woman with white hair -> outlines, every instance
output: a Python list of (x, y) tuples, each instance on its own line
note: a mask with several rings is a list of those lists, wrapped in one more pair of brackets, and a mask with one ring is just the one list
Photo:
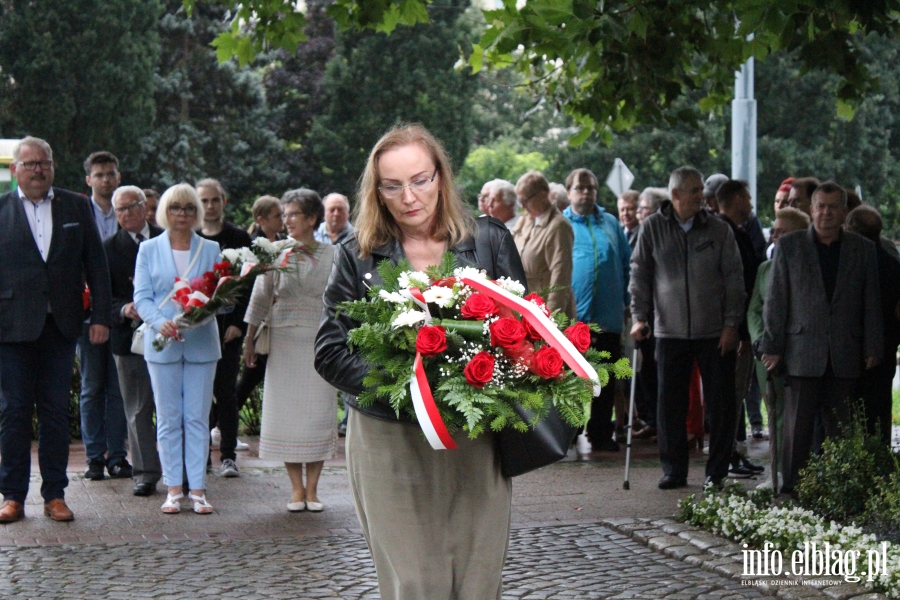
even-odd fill
[[(216, 365), (221, 355), (218, 332), (215, 320), (187, 331), (179, 331), (174, 320), (178, 312), (176, 302), (172, 301), (173, 285), (177, 277), (189, 280), (212, 270), (219, 257), (219, 244), (202, 238), (196, 233), (203, 221), (203, 208), (195, 188), (185, 183), (170, 187), (162, 196), (157, 211), (157, 223), (165, 230), (163, 234), (140, 243), (134, 280), (134, 302), (141, 319), (148, 324), (144, 339), (144, 353), (151, 379), (157, 411), (157, 438), (164, 479), (169, 491), (161, 510), (168, 514), (180, 513), (184, 473), (186, 473), (190, 490), (189, 495), (195, 513), (206, 515), (214, 511), (205, 496), (205, 479), (209, 442), (208, 420), (212, 401)], [(158, 333), (172, 340), (161, 352), (154, 349), (152, 343)]]

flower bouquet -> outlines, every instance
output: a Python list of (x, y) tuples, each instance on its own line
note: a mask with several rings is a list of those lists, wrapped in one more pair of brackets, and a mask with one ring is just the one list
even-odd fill
[[(303, 246), (290, 239), (272, 242), (264, 238), (257, 238), (250, 248), (228, 249), (222, 251), (223, 261), (215, 264), (212, 270), (189, 281), (176, 277), (172, 299), (181, 308), (182, 313), (173, 318), (179, 333), (204, 325), (222, 310), (235, 305), (242, 296), (250, 292), (255, 278), (271, 270), (279, 270), (285, 268), (291, 253), (302, 252), (312, 258), (312, 254)], [(161, 351), (175, 339), (157, 334), (153, 342), (153, 349)]]
[[(450, 433), (462, 429), (473, 438), (485, 432), (512, 428), (523, 432), (543, 419), (553, 405), (568, 425), (581, 428), (588, 420), (591, 400), (607, 382), (611, 373), (620, 378), (632, 375), (626, 358), (614, 364), (603, 364), (610, 355), (590, 349), (590, 326), (550, 312), (539, 294), (524, 295), (524, 285), (505, 277), (491, 282), (483, 272), (471, 267), (457, 268), (454, 254), (446, 253), (441, 263), (426, 273), (413, 271), (405, 260), (396, 266), (385, 260), (378, 268), (383, 284), (371, 287), (367, 299), (342, 303), (339, 309), (361, 324), (349, 332), (349, 344), (373, 366), (363, 382), (367, 389), (357, 399), (363, 407), (379, 401), (388, 402), (398, 416), (403, 412), (416, 419), (434, 449), (456, 448)], [(515, 405), (525, 408), (531, 420), (523, 419)]]

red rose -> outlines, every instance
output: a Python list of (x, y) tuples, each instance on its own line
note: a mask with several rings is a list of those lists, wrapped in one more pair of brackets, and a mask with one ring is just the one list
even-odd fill
[(446, 350), (447, 346), (445, 328), (441, 326), (424, 326), (418, 331), (415, 347), (418, 352), (425, 356), (430, 356), (438, 354)]
[(523, 318), (522, 323), (527, 335), (530, 340), (535, 341), (542, 339), (541, 336), (535, 328), (531, 324), (527, 319)]
[(490, 326), (491, 344), (497, 346), (504, 348), (513, 348), (519, 345), (525, 338), (526, 332), (521, 322), (514, 318), (506, 317), (495, 320)]
[(473, 293), (466, 301), (461, 308), (461, 312), (462, 316), (471, 319), (483, 320), (497, 312), (497, 307), (493, 300), (483, 294), (477, 293)]
[(530, 370), (536, 375), (544, 379), (548, 379), (556, 377), (561, 373), (564, 363), (559, 353), (556, 349), (549, 346), (544, 346), (533, 355)]
[(467, 382), (474, 387), (481, 389), (492, 379), (495, 362), (493, 355), (485, 351), (481, 351), (473, 357), (469, 363), (465, 367), (463, 372)]
[(532, 302), (542, 308), (544, 313), (548, 316), (550, 316), (550, 312), (546, 305), (545, 300), (539, 295), (535, 293), (531, 293), (522, 298), (526, 301)]
[(579, 352), (583, 353), (587, 351), (591, 343), (590, 327), (586, 324), (582, 322), (577, 322), (577, 323), (567, 328), (564, 333), (569, 340)]

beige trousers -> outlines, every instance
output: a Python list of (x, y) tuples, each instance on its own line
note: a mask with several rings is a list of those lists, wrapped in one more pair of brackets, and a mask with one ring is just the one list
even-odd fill
[(493, 438), (487, 435), (471, 441), (463, 431), (453, 437), (460, 448), (453, 450), (432, 450), (418, 425), (386, 421), (350, 410), (346, 446), (348, 471), (357, 514), (375, 564), (381, 598), (385, 600), (485, 600), (501, 598), (502, 572), (508, 549), (511, 507), (511, 481), (502, 476)]

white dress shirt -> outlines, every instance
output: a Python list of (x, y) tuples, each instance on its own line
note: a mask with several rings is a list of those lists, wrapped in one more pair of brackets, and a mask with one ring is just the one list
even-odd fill
[(23, 205), (35, 243), (44, 261), (47, 262), (53, 231), (52, 210), (53, 188), (49, 190), (45, 198), (36, 203), (27, 198), (19, 187), (18, 193)]

